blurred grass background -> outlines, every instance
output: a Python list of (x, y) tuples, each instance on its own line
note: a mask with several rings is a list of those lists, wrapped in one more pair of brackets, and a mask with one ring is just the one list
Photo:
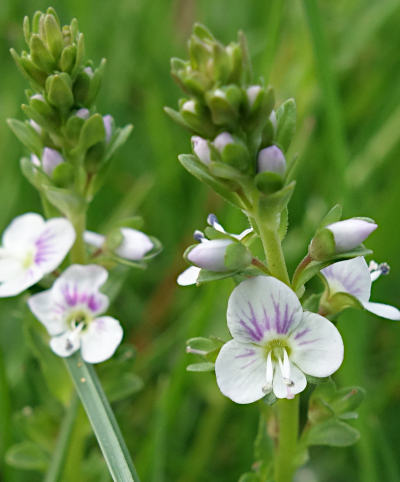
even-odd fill
[[(203, 228), (207, 213), (215, 212), (230, 232), (243, 229), (246, 220), (183, 170), (177, 160), (177, 154), (190, 151), (189, 136), (163, 114), (162, 105), (175, 106), (181, 93), (169, 76), (169, 57), (185, 58), (186, 41), (194, 21), (205, 23), (225, 44), (235, 37), (239, 28), (246, 32), (256, 75), (266, 78), (275, 87), (278, 104), (287, 97), (295, 97), (298, 108), (298, 131), (290, 153), (300, 155), (297, 190), (290, 205), (291, 230), (284, 244), (291, 270), (302, 257), (317, 222), (336, 201), (344, 202), (344, 216), (365, 215), (375, 219), (380, 227), (368, 243), (377, 261), (388, 261), (392, 268), (391, 277), (379, 280), (373, 290), (373, 300), (400, 305), (399, 209), (400, 205), (400, 61), (400, 5), (398, 0), (310, 0), (287, 2), (283, 0), (171, 0), (121, 0), (114, 2), (103, 0), (61, 0), (52, 2), (64, 24), (76, 16), (85, 35), (88, 56), (98, 62), (104, 56), (109, 62), (98, 107), (103, 113), (111, 113), (119, 126), (131, 122), (136, 126), (131, 139), (116, 158), (107, 186), (99, 193), (90, 212), (89, 228), (100, 229), (110, 216), (140, 213), (146, 220), (145, 231), (162, 239), (164, 251), (145, 272), (131, 271), (112, 314), (124, 323), (126, 340), (138, 348), (134, 369), (145, 382), (144, 388), (134, 396), (113, 405), (143, 482), (194, 482), (233, 481), (250, 468), (258, 414), (257, 406), (236, 406), (219, 394), (213, 374), (188, 374), (184, 368), (190, 361), (183, 348), (188, 337), (213, 334), (228, 337), (225, 321), (226, 302), (233, 285), (228, 281), (196, 288), (177, 288), (175, 277), (185, 266), (181, 256), (195, 228)], [(356, 425), (362, 433), (361, 441), (351, 449), (314, 449), (311, 460), (298, 478), (304, 481), (400, 482), (400, 326), (353, 310), (342, 315), (339, 325), (345, 340), (345, 362), (335, 378), (341, 384), (363, 385), (368, 393)], [(38, 364), (25, 340), (21, 299), (0, 300), (0, 430), (1, 480), (12, 482), (43, 480), (39, 472), (12, 469), (3, 462), (6, 448), (27, 439), (26, 426), (31, 427), (31, 439), (51, 450), (57, 435), (60, 410), (49, 391)], [(20, 173), (18, 159), (25, 153), (4, 122), (7, 117), (23, 118), (20, 108), (27, 86), (9, 56), (9, 48), (23, 49), (22, 18), (48, 6), (48, 1), (4, 0), (0, 4), (0, 204), (0, 228), (4, 228), (14, 216), (29, 210), (41, 210), (37, 194)], [(82, 413), (73, 435), (73, 444), (62, 481), (108, 481), (107, 471), (102, 464), (93, 437), (85, 437), (86, 419)], [(48, 433), (38, 414), (54, 414)], [(27, 421), (34, 416), (36, 432)]]

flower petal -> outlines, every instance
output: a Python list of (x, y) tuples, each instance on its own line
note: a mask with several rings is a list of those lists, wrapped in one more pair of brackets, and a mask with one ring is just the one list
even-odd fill
[(367, 263), (363, 257), (357, 257), (352, 259), (334, 263), (321, 271), (329, 286), (330, 294), (331, 295), (337, 292), (346, 292), (356, 297), (361, 301), (368, 301), (370, 297), (371, 287), (371, 278)]
[(65, 310), (63, 306), (54, 302), (53, 298), (52, 289), (50, 289), (34, 295), (29, 298), (27, 302), (30, 309), (36, 318), (44, 325), (51, 336), (56, 336), (66, 331), (67, 327), (63, 320), (62, 316)]
[(384, 304), (372, 302), (364, 302), (363, 305), (365, 309), (374, 314), (381, 317), (388, 319), (397, 321), (400, 320), (400, 310), (392, 306)]
[(246, 343), (240, 343), (235, 340), (229, 340), (221, 349), (217, 357), (215, 365), (216, 378), (219, 388), (223, 394), (235, 402), (240, 404), (251, 403), (264, 397), (263, 387), (266, 385), (266, 359), (264, 358), (262, 348)]
[(68, 331), (60, 335), (51, 338), (50, 343), (51, 348), (54, 353), (61, 357), (67, 357), (71, 355), (79, 349), (81, 345), (79, 334), (77, 337), (72, 331)]
[(75, 232), (71, 223), (66, 218), (53, 218), (46, 222), (41, 233), (35, 242), (36, 248), (37, 249), (34, 260), (34, 264), (41, 268), (43, 273), (49, 273), (59, 266), (71, 248), (75, 240)]
[(226, 248), (234, 242), (229, 239), (215, 239), (213, 240), (205, 240), (191, 249), (187, 255), (187, 260), (201, 268), (212, 271), (219, 272), (225, 272), (230, 270), (225, 265), (225, 260)]
[(15, 218), (6, 229), (3, 234), (2, 240), (3, 246), (13, 252), (18, 251), (34, 243), (34, 242), (40, 234), (45, 224), (43, 217), (35, 213), (28, 213), (23, 215), (22, 215)]
[(233, 337), (241, 342), (259, 343), (276, 335), (284, 335), (294, 329), (301, 320), (302, 316), (302, 307), (296, 295), (287, 285), (273, 277), (259, 276), (243, 281), (234, 289), (229, 299), (227, 313), (228, 327)]
[(31, 286), (35, 284), (43, 277), (43, 273), (38, 269), (34, 265), (32, 267), (26, 270), (22, 270), (14, 277), (10, 279), (4, 280), (0, 285), (0, 297), (6, 297), (15, 296), (21, 293)]
[(191, 266), (184, 271), (179, 275), (177, 279), (177, 283), (181, 286), (187, 286), (192, 285), (197, 283), (197, 280), (201, 270), (202, 269), (194, 266)]
[(150, 238), (145, 234), (138, 230), (130, 228), (121, 228), (121, 231), (123, 238), (121, 243), (115, 251), (116, 254), (121, 257), (130, 260), (139, 260), (143, 258), (147, 253), (153, 249), (154, 245)]
[(349, 251), (359, 245), (377, 228), (377, 224), (358, 218), (350, 218), (327, 225), (325, 228), (330, 230), (333, 234), (337, 253)]
[(83, 305), (89, 309), (93, 316), (102, 313), (107, 309), (109, 302), (108, 297), (104, 294), (99, 292), (99, 288), (103, 285), (108, 276), (107, 270), (101, 266), (95, 265), (71, 265), (55, 282), (52, 289), (52, 295), (55, 303), (66, 308), (78, 307)]
[(305, 373), (317, 377), (326, 377), (334, 373), (340, 366), (343, 360), (344, 347), (342, 338), (336, 327), (327, 319), (317, 314), (309, 312), (304, 312), (302, 321), (290, 335), (289, 341), (292, 351), (289, 358)]
[(101, 248), (103, 245), (105, 240), (105, 236), (92, 231), (86, 230), (83, 235), (85, 243), (86, 243), (97, 248)]
[(290, 380), (293, 385), (289, 386), (284, 382), (281, 371), (276, 364), (275, 371), (273, 381), (273, 392), (277, 398), (285, 398), (292, 399), (298, 393), (302, 392), (305, 388), (307, 384), (306, 378), (302, 371), (297, 368), (293, 363), (290, 363)]
[(81, 334), (81, 353), (84, 360), (89, 363), (99, 363), (111, 357), (121, 342), (123, 335), (123, 331), (119, 321), (109, 316), (105, 316), (96, 319), (91, 322), (87, 330)]

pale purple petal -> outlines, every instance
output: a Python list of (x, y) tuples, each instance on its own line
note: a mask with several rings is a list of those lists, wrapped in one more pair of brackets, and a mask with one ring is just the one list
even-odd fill
[(153, 249), (154, 245), (149, 236), (138, 230), (130, 228), (121, 228), (122, 239), (121, 243), (115, 251), (116, 254), (121, 257), (130, 260), (139, 260), (143, 259), (146, 254)]
[(392, 320), (396, 321), (400, 321), (400, 310), (395, 307), (388, 305), (380, 303), (370, 302), (364, 302), (363, 305), (365, 309), (374, 314), (381, 317)]
[(187, 286), (191, 285), (196, 284), (201, 270), (202, 269), (194, 266), (191, 266), (179, 275), (177, 279), (177, 283), (181, 286)]
[(187, 256), (187, 260), (199, 267), (208, 270), (218, 272), (224, 272), (229, 270), (225, 265), (225, 258), (226, 248), (234, 241), (227, 239), (217, 239), (213, 240), (205, 240), (191, 249)]
[(105, 241), (105, 236), (92, 231), (86, 230), (84, 233), (84, 239), (85, 243), (86, 243), (97, 248), (101, 248), (103, 245)]
[(340, 366), (343, 360), (344, 347), (342, 338), (336, 327), (327, 319), (317, 314), (309, 312), (304, 312), (302, 320), (295, 330), (291, 332), (289, 341), (291, 350), (290, 357), (291, 361), (297, 365), (304, 373), (317, 377), (327, 377), (334, 373)]
[(377, 224), (362, 219), (354, 218), (336, 222), (326, 226), (333, 234), (337, 253), (344, 252), (353, 249), (359, 245), (377, 228)]
[(89, 325), (86, 331), (82, 332), (81, 337), (81, 353), (84, 360), (89, 363), (99, 363), (106, 360), (112, 356), (121, 342), (123, 335), (123, 331), (119, 322), (111, 317), (105, 316), (93, 320)]
[(105, 139), (106, 143), (109, 143), (111, 139), (112, 135), (112, 123), (113, 119), (111, 115), (108, 114), (108, 115), (103, 116), (103, 121), (105, 132)]
[(218, 386), (222, 393), (235, 402), (240, 404), (251, 403), (264, 397), (263, 387), (266, 385), (266, 362), (262, 348), (250, 344), (240, 343), (235, 340), (232, 340), (223, 345), (217, 357), (215, 365), (216, 378)]
[(42, 167), (45, 173), (49, 176), (51, 176), (55, 168), (60, 164), (65, 162), (61, 154), (56, 150), (47, 147), (43, 149), (42, 160)]
[(206, 165), (210, 164), (211, 160), (211, 158), (210, 149), (206, 140), (198, 136), (192, 136), (191, 140), (192, 144), (192, 147), (194, 152), (201, 162)]
[(302, 316), (302, 307), (296, 295), (287, 285), (273, 277), (259, 276), (243, 281), (234, 289), (229, 299), (227, 314), (228, 326), (233, 337), (241, 342), (260, 343), (280, 335), (285, 335), (291, 331), (300, 323)]
[(249, 87), (248, 87), (246, 91), (246, 93), (249, 105), (251, 107), (253, 106), (255, 101), (256, 101), (257, 97), (262, 89), (261, 90), (261, 86), (257, 85), (253, 85)]
[(276, 397), (280, 399), (284, 398), (291, 399), (297, 394), (303, 391), (307, 385), (307, 381), (305, 376), (302, 371), (297, 368), (294, 364), (290, 362), (290, 385), (286, 384), (283, 379), (282, 374), (277, 364), (275, 366), (275, 371), (273, 381), (273, 391)]
[(337, 292), (345, 292), (351, 294), (362, 302), (369, 301), (371, 290), (371, 278), (367, 263), (363, 257), (357, 257), (352, 259), (334, 263), (321, 271), (329, 286), (330, 295), (331, 295)]
[(227, 132), (223, 132), (216, 137), (213, 142), (214, 145), (219, 152), (222, 152), (226, 145), (234, 143), (234, 140), (231, 134)]
[(257, 160), (258, 172), (262, 172), (267, 171), (276, 173), (282, 176), (285, 174), (286, 168), (286, 161), (284, 156), (281, 150), (277, 146), (273, 145), (263, 149), (259, 152)]

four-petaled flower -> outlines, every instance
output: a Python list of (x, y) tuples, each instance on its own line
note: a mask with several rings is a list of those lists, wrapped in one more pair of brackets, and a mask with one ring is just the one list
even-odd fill
[(2, 238), (2, 246), (0, 250), (0, 297), (15, 296), (36, 283), (46, 275), (56, 269), (63, 260), (72, 246), (75, 239), (75, 232), (70, 222), (63, 218), (55, 218), (45, 221), (42, 216), (34, 213), (27, 213), (14, 219), (5, 231)]
[(395, 307), (388, 305), (369, 301), (371, 292), (372, 281), (374, 281), (382, 274), (386, 274), (388, 267), (386, 264), (380, 265), (372, 264), (371, 271), (363, 257), (356, 257), (356, 258), (335, 263), (320, 271), (321, 272), (327, 284), (328, 292), (326, 298), (329, 307), (332, 305), (331, 301), (333, 297), (339, 293), (344, 293), (349, 294), (356, 298), (365, 309), (379, 316), (393, 320), (400, 320), (400, 311)]
[(327, 377), (339, 368), (343, 359), (343, 341), (337, 329), (329, 320), (317, 314), (303, 311), (301, 304), (293, 291), (285, 284), (273, 277), (258, 276), (244, 281), (234, 289), (229, 299), (227, 314), (228, 326), (233, 338), (224, 345), (218, 355), (215, 366), (217, 382), (222, 393), (237, 403), (250, 403), (262, 398), (272, 391), (277, 398), (292, 398), (307, 386), (306, 374), (316, 377)]
[(58, 355), (62, 357), (67, 357), (80, 349), (82, 357), (87, 363), (99, 363), (111, 357), (122, 340), (123, 332), (118, 320), (108, 316), (98, 316), (107, 310), (109, 302), (108, 297), (98, 290), (105, 282), (109, 273), (102, 267), (97, 265), (72, 265), (56, 280), (51, 289), (44, 291), (29, 298), (28, 304), (32, 312), (46, 328), (51, 337), (50, 344), (51, 349)]

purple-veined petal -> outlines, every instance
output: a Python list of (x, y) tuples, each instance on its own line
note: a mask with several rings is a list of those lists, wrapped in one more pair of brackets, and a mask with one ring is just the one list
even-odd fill
[(130, 260), (141, 260), (147, 253), (153, 249), (154, 245), (150, 238), (145, 234), (138, 230), (130, 228), (121, 228), (121, 232), (123, 238), (121, 243), (115, 251), (116, 254), (121, 257)]
[(262, 348), (248, 343), (240, 343), (235, 340), (229, 340), (221, 349), (217, 357), (215, 365), (216, 378), (218, 386), (223, 394), (235, 402), (241, 404), (251, 403), (264, 397), (263, 387), (266, 385), (266, 360), (264, 356)]
[(51, 338), (50, 343), (51, 348), (54, 353), (61, 357), (67, 357), (71, 355), (79, 349), (81, 345), (80, 337), (78, 333), (72, 331), (68, 331), (60, 335)]
[(2, 239), (3, 246), (13, 252), (23, 250), (34, 242), (40, 234), (45, 223), (43, 217), (35, 213), (28, 213), (16, 217), (9, 225), (4, 232)]
[(285, 383), (281, 372), (277, 364), (275, 364), (275, 371), (273, 381), (273, 392), (277, 398), (285, 398), (292, 399), (298, 393), (302, 392), (305, 388), (307, 384), (306, 378), (302, 371), (297, 368), (294, 364), (290, 362), (290, 386)]
[(378, 316), (388, 319), (396, 321), (400, 321), (400, 310), (393, 306), (380, 303), (370, 302), (363, 302), (364, 308), (370, 312)]
[(50, 289), (34, 295), (29, 298), (27, 302), (30, 309), (36, 318), (44, 325), (51, 336), (59, 335), (67, 330), (68, 328), (64, 320), (63, 316), (66, 310), (65, 306), (55, 301), (53, 297), (53, 290)]
[(104, 316), (93, 320), (89, 325), (86, 331), (81, 333), (81, 353), (84, 360), (89, 363), (99, 363), (106, 360), (112, 356), (121, 342), (123, 335), (123, 330), (118, 320), (108, 316)]
[(229, 299), (227, 314), (228, 327), (233, 337), (241, 342), (261, 343), (263, 339), (265, 340), (285, 335), (294, 329), (302, 319), (302, 307), (296, 295), (287, 285), (273, 277), (258, 276), (242, 282), (234, 289)]
[(184, 271), (179, 275), (177, 279), (177, 283), (181, 286), (187, 286), (192, 285), (197, 283), (197, 280), (201, 270), (202, 269), (194, 266), (191, 266)]
[(101, 248), (103, 245), (105, 240), (105, 236), (98, 233), (92, 231), (86, 230), (83, 235), (85, 243), (86, 243), (97, 248)]
[(36, 251), (34, 259), (34, 264), (40, 268), (43, 273), (49, 273), (59, 266), (71, 248), (75, 240), (75, 232), (71, 222), (64, 218), (52, 218), (46, 222), (39, 236), (35, 242)]
[(52, 288), (54, 302), (67, 309), (83, 307), (88, 309), (93, 317), (102, 313), (107, 309), (109, 302), (108, 297), (104, 294), (99, 292), (99, 288), (103, 285), (107, 278), (108, 274), (106, 270), (102, 267), (97, 265), (72, 265), (57, 279)]
[(344, 347), (342, 338), (336, 327), (327, 319), (317, 314), (309, 312), (304, 312), (302, 320), (295, 330), (291, 332), (289, 341), (291, 349), (290, 359), (294, 363), (305, 373), (317, 377), (326, 377), (334, 373), (340, 366), (343, 360)]
[(329, 286), (330, 295), (331, 295), (337, 292), (346, 292), (354, 296), (362, 302), (368, 301), (370, 297), (371, 287), (371, 278), (367, 263), (363, 257), (357, 257), (353, 259), (337, 262), (320, 271), (327, 281)]

